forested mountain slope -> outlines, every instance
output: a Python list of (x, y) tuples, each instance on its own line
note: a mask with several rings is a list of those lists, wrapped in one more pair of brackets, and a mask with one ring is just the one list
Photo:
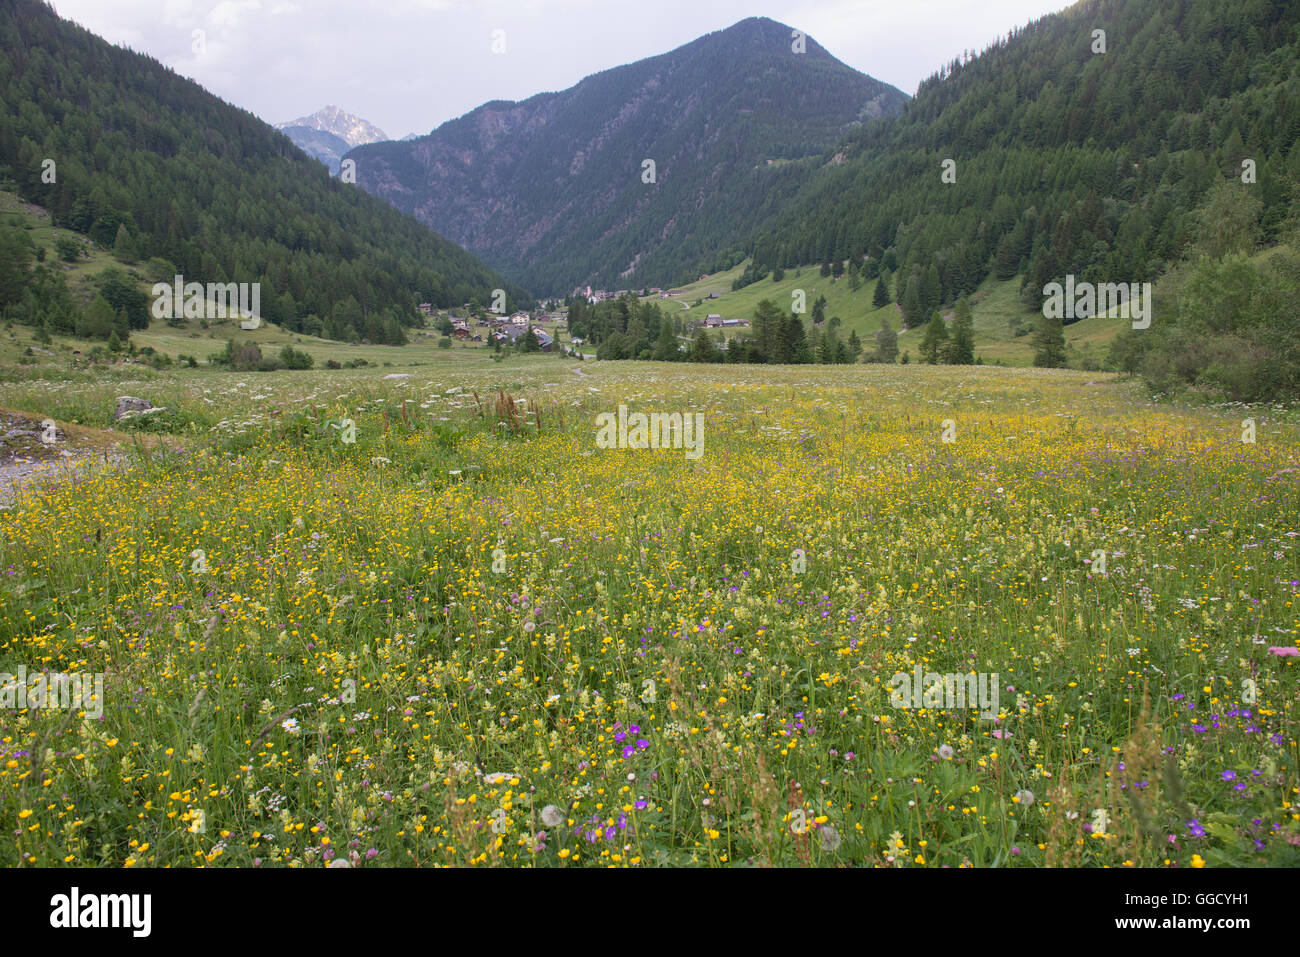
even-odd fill
[[(616, 288), (668, 285), (694, 277), (734, 251), (746, 233), (775, 212), (806, 177), (805, 167), (855, 126), (899, 112), (906, 95), (839, 62), (808, 36), (797, 54), (791, 28), (765, 18), (751, 18), (662, 55), (594, 74), (564, 92), (540, 94), (522, 102), (491, 102), (412, 141), (371, 144), (347, 154), (357, 162), (358, 184), (482, 255), (486, 260), (539, 294), (567, 293), (579, 283)], [(654, 161), (654, 183), (646, 182), (646, 161)]]
[(68, 21), (37, 0), (10, 0), (0, 10), (0, 172), (24, 197), (51, 210), (55, 224), (84, 233), (110, 248), (123, 231), (138, 258), (165, 258), (188, 282), (260, 282), (263, 317), (295, 330), (311, 320), (329, 337), (375, 334), (376, 329), (415, 322), (417, 303), (457, 304), (473, 298), (487, 302), (493, 288), (505, 288), (522, 301), (526, 297), (472, 255), (359, 189), (332, 180), (324, 166), (301, 153), (289, 139), (247, 112), (231, 106), (151, 58), (112, 45)]

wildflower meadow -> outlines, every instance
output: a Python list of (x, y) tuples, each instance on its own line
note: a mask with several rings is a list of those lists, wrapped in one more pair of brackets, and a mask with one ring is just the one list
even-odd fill
[[(35, 379), (0, 386), (0, 406), (90, 429), (108, 429), (117, 395), (143, 396), (162, 411), (121, 422), (134, 443), (69, 479), (36, 478), (0, 509), (0, 810), (0, 863), (9, 866), (576, 866), (1172, 867), (1300, 865), (1300, 600), (1300, 424), (1283, 408), (1158, 403), (1107, 374), (979, 367), (741, 367), (523, 359), (446, 361), (387, 375), (374, 369), (250, 374), (207, 371)], [(652, 446), (636, 437), (636, 412), (664, 431)], [(50, 676), (37, 703), (19, 670)], [(57, 706), (72, 677), (95, 693)], [(670, 441), (674, 414), (694, 427), (688, 443)], [(626, 415), (627, 436), (597, 441)]]

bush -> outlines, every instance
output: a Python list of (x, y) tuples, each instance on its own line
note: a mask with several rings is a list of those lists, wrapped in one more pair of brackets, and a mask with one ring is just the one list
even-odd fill
[(65, 262), (71, 263), (77, 261), (82, 255), (82, 244), (76, 240), (66, 236), (56, 237), (54, 244), (56, 253)]
[(314, 361), (311, 355), (305, 351), (295, 349), (290, 345), (285, 345), (282, 349), (280, 355), (280, 362), (286, 369), (295, 370), (307, 370), (313, 368)]
[(1172, 392), (1187, 388), (1201, 388), (1232, 401), (1253, 402), (1292, 401), (1300, 397), (1300, 346), (1294, 334), (1294, 303), (1300, 295), (1300, 252), (1285, 247), (1264, 258), (1235, 254), (1216, 261), (1205, 257), (1170, 277), (1172, 292), (1149, 329), (1123, 335), (1112, 347), (1110, 363), (1125, 370), (1136, 366), (1148, 387), (1155, 392)]
[(233, 340), (229, 340), (227, 350), (231, 367), (237, 371), (250, 371), (258, 369), (263, 360), (263, 356), (260, 349), (255, 342), (244, 343), (236, 348), (233, 344)]

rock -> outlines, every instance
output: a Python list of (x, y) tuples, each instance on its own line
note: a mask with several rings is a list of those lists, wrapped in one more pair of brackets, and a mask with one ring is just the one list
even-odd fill
[(141, 413), (154, 408), (151, 402), (140, 398), (128, 396), (122, 396), (117, 398), (117, 404), (114, 414), (115, 422), (127, 416)]
[(404, 374), (394, 373), (383, 376), (384, 380), (404, 380), (410, 378), (410, 374)]

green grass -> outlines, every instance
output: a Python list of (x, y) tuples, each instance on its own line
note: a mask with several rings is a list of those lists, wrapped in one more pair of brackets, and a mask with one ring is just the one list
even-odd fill
[[(397, 382), (380, 369), (236, 374), (208, 369), (0, 376), (0, 406), (92, 426), (109, 425), (115, 396), (128, 390), (170, 410), (126, 429), (162, 430), (175, 436), (79, 483), (29, 489), (0, 514), (0, 667), (103, 676), (103, 697), (80, 711), (0, 709), (0, 814), (15, 824), (0, 845), (0, 862), (11, 864), (320, 866), (333, 857), (360, 866), (455, 864), (561, 867), (590, 865), (1167, 866), (1297, 864), (1298, 662), (1269, 652), (1299, 643), (1296, 465), (1300, 426), (1292, 412), (1155, 404), (1110, 375), (989, 367), (733, 367), (625, 362), (576, 364), (545, 356), (506, 359), (442, 353)], [(703, 415), (705, 454), (597, 447), (595, 417), (618, 408)], [(900, 707), (889, 686), (919, 666), (923, 672), (997, 675), (994, 718), (957, 706)], [(1243, 417), (1257, 419), (1257, 442), (1241, 442)]]
[[(784, 310), (792, 308), (794, 290), (803, 289), (809, 316), (817, 296), (826, 297), (825, 318), (840, 317), (839, 337), (844, 340), (854, 331), (868, 348), (874, 348), (874, 337), (885, 318), (899, 335), (899, 349), (909, 351), (915, 363), (922, 329), (903, 330), (901, 311), (895, 302), (878, 309), (871, 304), (876, 280), (865, 280), (856, 292), (850, 289), (848, 277), (821, 277), (817, 265), (787, 271), (781, 283), (768, 278), (732, 292), (731, 284), (746, 268), (749, 261), (682, 288), (685, 294), (662, 302), (656, 294), (644, 300), (659, 303), (667, 314), (701, 320), (709, 313), (751, 321), (758, 302), (767, 297)], [(989, 277), (971, 297), (977, 356), (987, 362), (1018, 366), (1033, 365), (1032, 331), (1039, 314), (1025, 309), (1019, 300), (1020, 277), (1001, 282)], [(1124, 322), (1098, 317), (1066, 326), (1067, 347), (1088, 348), (1098, 360), (1103, 359), (1111, 341), (1124, 327)], [(710, 330), (718, 340), (738, 334), (749, 335), (749, 328)], [(1025, 336), (1014, 335), (1013, 320), (1029, 331)], [(689, 311), (680, 311), (682, 303), (693, 306)], [(720, 298), (711, 301), (707, 295), (717, 292)]]

